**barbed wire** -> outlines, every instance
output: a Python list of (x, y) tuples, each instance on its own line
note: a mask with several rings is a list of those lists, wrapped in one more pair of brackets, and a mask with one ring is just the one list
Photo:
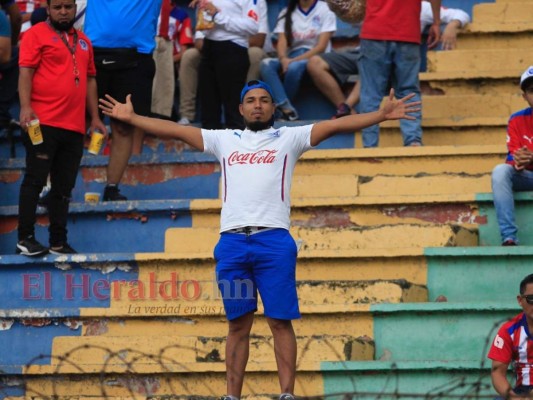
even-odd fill
[[(175, 345), (165, 346), (152, 354), (131, 347), (115, 350), (101, 345), (81, 344), (60, 355), (42, 354), (32, 358), (24, 365), (24, 370), (44, 365), (50, 367), (44, 374), (9, 374), (0, 369), (0, 398), (9, 397), (14, 388), (18, 388), (25, 398), (54, 399), (79, 397), (81, 393), (64, 394), (65, 383), (87, 380), (98, 382), (100, 392), (91, 396), (106, 399), (121, 397), (137, 398), (141, 396), (152, 399), (217, 399), (221, 394), (212, 386), (211, 374), (223, 374), (223, 369), (199, 371), (190, 368), (190, 363), (180, 362), (175, 355), (185, 351), (194, 351), (197, 355), (198, 363), (203, 363), (207, 361), (224, 363), (218, 352), (202, 350), (193, 346)], [(495, 323), (487, 334), (479, 360), (479, 375), (471, 374), (467, 376), (460, 371), (454, 372), (456, 376), (445, 383), (434, 387), (430, 387), (423, 393), (402, 389), (406, 386), (402, 372), (397, 363), (391, 360), (388, 371), (373, 372), (381, 374), (383, 384), (373, 392), (358, 389), (358, 381), (365, 378), (359, 375), (350, 377), (349, 363), (346, 359), (346, 355), (338, 351), (334, 343), (324, 336), (307, 337), (298, 357), (297, 370), (313, 347), (314, 342), (319, 340), (328, 347), (336, 359), (322, 360), (340, 363), (340, 367), (345, 367), (345, 380), (349, 381), (350, 388), (341, 392), (298, 397), (307, 400), (331, 399), (348, 400), (367, 399), (386, 400), (419, 399), (493, 399), (497, 396), (490, 383), (489, 361), (486, 357), (491, 342), (497, 330), (506, 320), (502, 320)], [(257, 393), (255, 387), (247, 381), (245, 374), (244, 398), (278, 398), (275, 394)], [(101, 364), (84, 364), (77, 361), (86, 351), (96, 354), (104, 360)], [(30, 382), (44, 378), (51, 383), (50, 389), (40, 391)], [(181, 373), (194, 373), (197, 377), (193, 386), (183, 379), (176, 379)], [(274, 355), (273, 344), (269, 337), (255, 336), (251, 338), (271, 348)], [(162, 381), (165, 385), (164, 393), (157, 392)], [(109, 390), (117, 386), (121, 388), (121, 393), (118, 397), (115, 390)], [(316, 374), (327, 374), (327, 371), (317, 370)], [(146, 372), (146, 364), (151, 365), (150, 372)], [(198, 390), (204, 394), (199, 396)]]

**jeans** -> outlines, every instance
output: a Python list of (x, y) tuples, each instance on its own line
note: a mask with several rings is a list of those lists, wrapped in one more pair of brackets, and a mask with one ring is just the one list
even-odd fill
[[(394, 88), (396, 98), (402, 98), (413, 92), (415, 96), (409, 101), (420, 101), (420, 92), (418, 74), (420, 66), (420, 49), (418, 44), (403, 42), (368, 40), (362, 39), (361, 44), (359, 62), (359, 72), (361, 83), (361, 91), (360, 112), (365, 113), (378, 110), (384, 96), (387, 96), (390, 86)], [(416, 120), (400, 120), (400, 127), (403, 137), (404, 146), (422, 142), (421, 111), (410, 113)], [(362, 130), (363, 147), (377, 147), (379, 143), (379, 125), (374, 125)]]
[(67, 242), (67, 219), (71, 192), (74, 187), (83, 151), (83, 135), (76, 132), (48, 126), (41, 125), (44, 140), (42, 144), (33, 146), (27, 133), (23, 133), (23, 139), (26, 150), (26, 171), (20, 188), (19, 205), (18, 239), (22, 240), (30, 236), (34, 236), (34, 227), (36, 220), (36, 211), (39, 194), (46, 183), (48, 174), (50, 173), (51, 183), (50, 197), (48, 206), (50, 246), (61, 246)]
[[(288, 69), (283, 78), (283, 83), (279, 74), (281, 70), (281, 63), (279, 58), (267, 58), (262, 61), (260, 68), (262, 78), (271, 88), (274, 96), (274, 100), (277, 105), (286, 104), (292, 106), (290, 101), (294, 99), (300, 86), (302, 78), (306, 70), (307, 59), (289, 63)], [(308, 48), (300, 48), (289, 52), (289, 58), (294, 58), (308, 51)]]
[(506, 164), (500, 164), (495, 167), (492, 173), (492, 187), (494, 203), (495, 208), (502, 241), (511, 240), (518, 242), (517, 237), (517, 228), (515, 220), (515, 206), (514, 202), (513, 191), (529, 191), (533, 190), (533, 171), (526, 170), (516, 171), (512, 165)]

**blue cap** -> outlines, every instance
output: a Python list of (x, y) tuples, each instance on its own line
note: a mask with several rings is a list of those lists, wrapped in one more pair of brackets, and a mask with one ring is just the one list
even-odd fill
[(241, 92), (240, 100), (241, 104), (247, 92), (253, 89), (260, 88), (261, 88), (267, 91), (271, 97), (274, 102), (274, 97), (271, 89), (268, 84), (262, 81), (258, 80), (252, 80), (248, 82), (247, 82), (243, 88)]

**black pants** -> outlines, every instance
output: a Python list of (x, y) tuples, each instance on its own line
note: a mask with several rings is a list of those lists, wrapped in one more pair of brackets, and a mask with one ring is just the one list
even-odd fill
[(18, 63), (18, 47), (12, 47), (13, 55), (11, 60), (7, 63), (0, 65), (0, 129), (7, 127), (12, 118), (18, 120), (18, 116), (12, 116), (10, 113), (11, 106), (16, 103), (17, 99), (18, 81), (19, 72)]
[(71, 192), (74, 187), (83, 151), (83, 134), (59, 128), (41, 125), (44, 140), (42, 144), (35, 146), (31, 143), (27, 132), (23, 132), (23, 140), (26, 150), (26, 171), (20, 188), (19, 205), (18, 238), (21, 240), (34, 234), (34, 227), (36, 220), (36, 210), (40, 192), (46, 184), (49, 172), (51, 179), (51, 188), (48, 207), (49, 224), (49, 242), (51, 246), (59, 246), (67, 242), (67, 218)]
[(223, 128), (221, 121), (222, 106), (224, 110), (225, 126), (231, 129), (244, 129), (244, 123), (239, 111), (240, 93), (245, 83), (249, 65), (249, 58), (247, 49), (229, 41), (214, 41), (205, 39), (202, 51), (202, 56), (199, 68), (199, 87), (202, 127), (206, 129), (218, 129)]

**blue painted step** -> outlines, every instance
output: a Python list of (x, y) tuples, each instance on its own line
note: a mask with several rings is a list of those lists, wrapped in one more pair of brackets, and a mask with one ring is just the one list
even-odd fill
[[(21, 256), (0, 256), (0, 264), (2, 275), (0, 282), (0, 318), (4, 327), (0, 331), (0, 342), (4, 344), (0, 349), (0, 370), (4, 374), (20, 374), (27, 363), (45, 365), (50, 363), (50, 357), (54, 338), (61, 336), (80, 336), (83, 328), (75, 322), (86, 308), (110, 308), (112, 293), (103, 289), (106, 284), (111, 287), (113, 281), (123, 281), (132, 282), (139, 279), (139, 269), (134, 254), (92, 254), (90, 255), (59, 256), (49, 255), (40, 259), (32, 259)], [(34, 324), (24, 322), (33, 320)], [(87, 290), (83, 290), (84, 282)]]
[[(169, 200), (163, 201), (153, 200), (148, 201), (104, 202), (98, 204), (84, 203), (73, 203), (70, 207), (68, 223), (68, 239), (71, 246), (81, 253), (164, 252), (165, 231), (169, 228), (178, 227), (188, 227), (192, 225), (189, 200)], [(17, 237), (16, 229), (17, 225), (18, 206), (0, 207), (0, 224), (3, 228), (0, 234), (0, 254), (14, 254)], [(36, 226), (36, 238), (44, 245), (48, 245), (48, 220), (44, 209), (39, 208), (39, 215)]]
[[(121, 192), (131, 200), (182, 199), (205, 198), (217, 198), (219, 194), (219, 186), (220, 170), (218, 162), (211, 156), (197, 152), (184, 152), (180, 154), (157, 154), (133, 156), (120, 185)], [(103, 193), (106, 180), (106, 168), (109, 158), (105, 156), (84, 156), (82, 161), (76, 184), (72, 194), (72, 202), (83, 202), (85, 192), (96, 192)], [(17, 158), (9, 160), (0, 160), (0, 206), (13, 205), (18, 204), (19, 187), (23, 179), (24, 159)]]

